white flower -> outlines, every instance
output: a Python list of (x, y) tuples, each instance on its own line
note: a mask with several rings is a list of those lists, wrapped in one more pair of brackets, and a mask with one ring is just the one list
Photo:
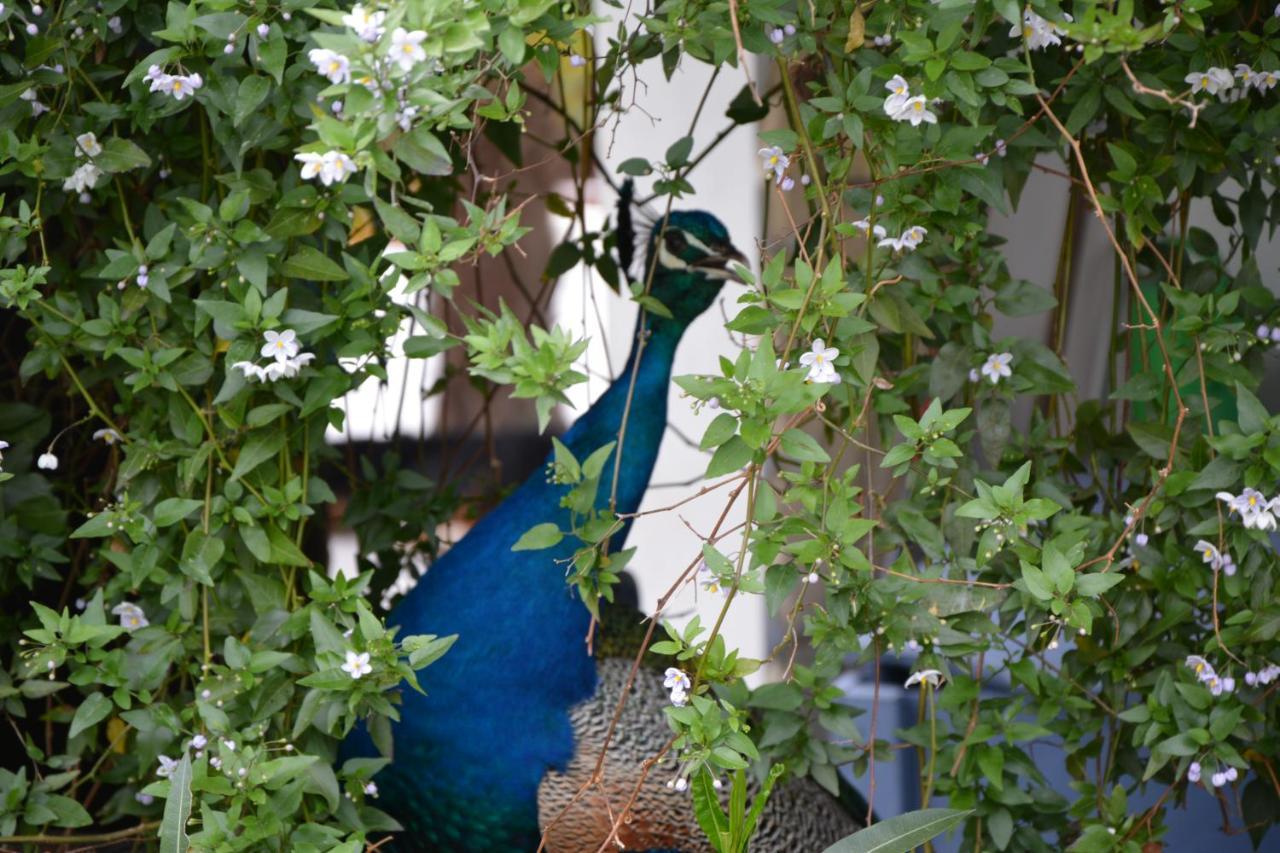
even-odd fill
[(135, 792), (135, 800), (143, 806), (151, 806), (154, 802), (154, 796), (150, 794), (141, 791)]
[(923, 122), (930, 123), (937, 123), (937, 116), (928, 109), (928, 102), (922, 94), (903, 101), (896, 113), (891, 114), (892, 118), (899, 121), (909, 121), (912, 126), (917, 126)]
[(1253, 79), (1253, 86), (1261, 92), (1265, 92), (1276, 86), (1280, 79), (1280, 71), (1271, 70), (1269, 71), (1260, 71), (1256, 73)]
[(351, 77), (350, 68), (350, 63), (347, 57), (333, 50), (317, 48), (309, 51), (308, 57), (318, 73), (324, 76), (333, 84), (344, 84), (350, 82)]
[(207, 738), (202, 734), (198, 734), (192, 738), (190, 745), (194, 750), (203, 750), (207, 744)]
[(1238, 770), (1234, 767), (1228, 767), (1224, 772), (1225, 777), (1229, 781), (1236, 781), (1238, 777)]
[(1226, 559), (1213, 544), (1202, 539), (1197, 541), (1194, 546), (1194, 550), (1202, 554), (1202, 562), (1211, 565), (1214, 571), (1222, 569)]
[(839, 383), (840, 379), (833, 362), (839, 355), (839, 350), (833, 347), (827, 347), (823, 339), (819, 338), (813, 341), (810, 351), (800, 354), (799, 363), (809, 368), (805, 380), (810, 382)]
[(887, 234), (886, 228), (878, 224), (872, 226), (868, 217), (851, 223), (853, 227), (863, 232), (864, 234), (870, 232), (876, 240), (883, 240)]
[(1001, 378), (1007, 378), (1012, 376), (1011, 366), (1012, 354), (1005, 352), (990, 355), (981, 367), (979, 372), (988, 378), (993, 385), (998, 383)]
[(775, 181), (781, 182), (789, 165), (789, 158), (779, 146), (771, 146), (757, 150), (759, 155), (762, 159), (765, 171), (773, 173)]
[(63, 187), (64, 191), (82, 193), (93, 188), (103, 173), (93, 162), (85, 162), (78, 167), (72, 175), (64, 180)]
[(120, 625), (130, 632), (149, 626), (149, 622), (143, 609), (136, 604), (129, 602), (123, 602), (112, 608), (112, 614), (120, 617)]
[(886, 98), (883, 107), (885, 112), (892, 117), (897, 118), (897, 114), (911, 97), (907, 81), (900, 75), (895, 75), (883, 86), (892, 93)]
[(1203, 71), (1191, 72), (1183, 79), (1192, 86), (1191, 93), (1206, 92), (1212, 95), (1216, 95), (1230, 88), (1234, 82), (1234, 78), (1230, 70), (1218, 67), (1211, 67)]
[(979, 372), (977, 368), (971, 368), (969, 372), (968, 377), (969, 381), (975, 383), (980, 380), (980, 376)]
[(37, 467), (44, 470), (56, 470), (59, 463), (58, 457), (50, 451), (46, 451), (37, 458)]
[[(1021, 26), (1015, 25), (1009, 31), (1009, 36), (1016, 36), (1020, 35), (1025, 39), (1030, 50), (1042, 49), (1050, 45), (1061, 45), (1061, 37), (1067, 33), (1058, 25), (1045, 19), (1028, 8), (1023, 14), (1023, 22)], [(1066, 18), (1069, 22), (1072, 18), (1067, 14)]]
[(119, 35), (123, 33), (123, 27), (121, 19), (118, 15), (108, 19), (107, 24), (108, 29), (114, 34)]
[(944, 677), (941, 671), (934, 669), (927, 669), (913, 673), (904, 684), (904, 688), (908, 688), (917, 684), (922, 685), (926, 683), (934, 687), (939, 686)]
[(794, 188), (795, 184), (794, 180), (789, 176), (785, 176), (780, 183), (780, 188), (784, 191), (789, 191)]
[(202, 77), (197, 72), (189, 75), (177, 75), (169, 76), (164, 86), (160, 90), (173, 96), (175, 100), (181, 101), (188, 97), (192, 97), (203, 85)]
[(1195, 783), (1199, 783), (1201, 776), (1201, 765), (1197, 762), (1193, 761), (1189, 766), (1187, 772), (1187, 777), (1190, 782)]
[(364, 785), (363, 790), (366, 796), (377, 798), (378, 794), (378, 789), (376, 783), (371, 780)]
[(676, 780), (674, 786), (677, 791), (682, 792), (688, 789), (688, 779), (681, 777)]
[(175, 772), (178, 766), (179, 762), (162, 754), (157, 756), (160, 766), (156, 771), (156, 775), (162, 778), (168, 778)]
[(231, 367), (234, 370), (241, 370), (246, 380), (251, 380), (266, 381), (264, 369), (252, 362), (246, 361), (240, 361), (232, 364)]
[(688, 691), (692, 685), (688, 675), (678, 668), (672, 667), (668, 667), (664, 673), (664, 687), (669, 690), (675, 690)]
[(303, 164), (300, 173), (300, 177), (305, 180), (309, 180), (319, 175), (324, 162), (324, 155), (314, 152), (303, 152), (295, 155), (295, 159)]
[(1239, 63), (1235, 66), (1234, 75), (1239, 81), (1242, 89), (1246, 90), (1253, 86), (1255, 75), (1250, 66), (1244, 63)]
[(773, 27), (769, 29), (768, 36), (771, 42), (776, 45), (780, 45), (785, 39), (785, 32), (780, 28)]
[(267, 39), (270, 34), (270, 26), (265, 23), (260, 23), (256, 29), (257, 34), (260, 39)]
[(674, 706), (681, 707), (687, 704), (688, 700), (688, 696), (687, 691), (677, 686), (671, 690), (670, 700)]
[(1190, 655), (1185, 658), (1185, 665), (1192, 668), (1195, 674), (1199, 680), (1205, 681), (1209, 678), (1216, 677), (1216, 673), (1213, 667), (1204, 657), (1197, 655)]
[(227, 750), (231, 752), (235, 752), (236, 748), (236, 742), (233, 740), (223, 740), (222, 744)]
[(1221, 787), (1226, 784), (1226, 775), (1221, 772), (1217, 772), (1211, 775), (1211, 782), (1214, 787)]
[(902, 233), (899, 239), (901, 244), (912, 249), (916, 248), (925, 239), (928, 230), (920, 226), (912, 226)]
[(392, 32), (390, 51), (391, 58), (404, 71), (409, 71), (418, 63), (426, 60), (426, 54), (420, 43), (428, 36), (425, 31), (418, 30), (410, 32), (398, 27)]
[(419, 108), (411, 105), (403, 108), (397, 112), (395, 118), (398, 125), (402, 131), (407, 133), (412, 129), (413, 119), (418, 115)]
[(121, 437), (117, 431), (111, 428), (103, 428), (95, 431), (92, 435), (93, 440), (103, 440), (106, 444), (111, 445), (119, 441)]
[(265, 344), (261, 347), (261, 356), (265, 358), (274, 358), (278, 361), (284, 361), (297, 355), (299, 351), (299, 345), (296, 339), (296, 332), (291, 329), (285, 329), (280, 332), (269, 330), (264, 333)]
[(362, 5), (358, 4), (353, 7), (351, 12), (342, 18), (343, 24), (355, 31), (359, 38), (370, 43), (378, 41), (384, 32), (383, 23), (385, 16), (385, 12), (366, 10)]
[(571, 67), (578, 68), (583, 67), (586, 63), (586, 58), (574, 52), (569, 58), (569, 63)]
[[(309, 163), (303, 168), (303, 178), (314, 176), (317, 172), (322, 183), (326, 186), (343, 182), (352, 174), (357, 171), (353, 160), (345, 153), (336, 150), (332, 150), (320, 156), (318, 170), (307, 174)], [(302, 159), (302, 155), (296, 155), (296, 159)]]
[(1239, 496), (1223, 491), (1216, 494), (1217, 499), (1227, 502), (1229, 509), (1239, 513), (1246, 529), (1276, 530), (1276, 519), (1272, 512), (1280, 509), (1280, 505), (1274, 500), (1269, 504), (1265, 496), (1253, 488), (1245, 488)]
[(93, 132), (87, 132), (76, 136), (77, 147), (76, 154), (77, 158), (83, 156), (95, 157), (102, 153), (102, 147)]
[(368, 652), (358, 653), (350, 650), (346, 652), (346, 661), (341, 667), (342, 670), (350, 674), (353, 679), (358, 679), (372, 671), (372, 667), (370, 663), (370, 655)]
[(209, 762), (211, 767), (215, 769), (220, 769), (222, 765), (222, 759), (217, 756), (211, 756)]

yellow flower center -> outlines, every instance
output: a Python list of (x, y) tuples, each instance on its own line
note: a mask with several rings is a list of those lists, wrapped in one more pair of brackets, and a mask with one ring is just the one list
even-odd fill
[(1251, 507), (1256, 505), (1257, 501), (1255, 496), (1250, 496), (1248, 499), (1249, 504)]
[(1209, 83), (1209, 78), (1207, 75), (1203, 75), (1200, 82), (1202, 86), (1207, 86)]
[(922, 111), (925, 105), (921, 102), (917, 102), (913, 105), (913, 109), (918, 112)]

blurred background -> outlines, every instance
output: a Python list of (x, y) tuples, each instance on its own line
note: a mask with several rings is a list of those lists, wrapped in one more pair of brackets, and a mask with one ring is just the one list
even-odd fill
[[(661, 116), (630, 108), (597, 132), (580, 149), (586, 215), (575, 220), (536, 200), (525, 208), (523, 223), (533, 229), (520, 245), (529, 257), (524, 270), (545, 269), (555, 247), (568, 236), (605, 229), (615, 216), (617, 166), (631, 157), (657, 158), (689, 129), (706, 91), (706, 102), (694, 132), (696, 153), (728, 128), (724, 141), (691, 174), (697, 205), (717, 215), (758, 270), (761, 250), (790, 233), (790, 226), (771, 199), (760, 164), (758, 130), (782, 124), (780, 114), (734, 128), (724, 111), (743, 86), (744, 78), (730, 69), (713, 81), (710, 68), (686, 60), (668, 81), (658, 60), (652, 60), (636, 82), (647, 105), (662, 104)], [(499, 396), (487, 402), (481, 386), (471, 384), (456, 352), (426, 360), (401, 358), (390, 362), (387, 383), (371, 380), (345, 400), (346, 427), (327, 436), (335, 447), (397, 453), (424, 477), (469, 495), (497, 497), (543, 463), (550, 437), (538, 433), (532, 404)], [(1016, 215), (990, 214), (989, 229), (1007, 240), (1006, 256), (1010, 274), (1052, 291), (1066, 216), (1079, 216), (1076, 242), (1067, 249), (1073, 287), (1063, 352), (1083, 399), (1105, 397), (1108, 318), (1097, 309), (1112, 302), (1114, 255), (1102, 229), (1083, 206), (1070, 211), (1063, 162), (1045, 159), (1026, 185)], [(557, 323), (592, 341), (578, 368), (590, 378), (571, 392), (573, 406), (558, 409), (548, 433), (560, 433), (603, 391), (626, 360), (638, 309), (581, 263), (562, 273), (551, 299), (534, 297), (542, 288), (499, 260), (465, 271), (457, 296), (496, 308), (501, 299), (542, 326)], [(647, 612), (696, 557), (724, 502), (713, 494), (672, 511), (643, 516), (635, 524), (628, 544), (641, 546), (630, 571), (637, 581), (640, 607)], [(695, 412), (673, 384), (669, 401), (669, 425), (643, 510), (667, 506), (696, 493), (709, 457), (696, 446), (714, 411)], [(723, 323), (736, 312), (741, 285), (726, 285), (718, 306), (703, 314), (688, 331), (675, 362), (675, 374), (718, 372), (717, 358), (739, 351)], [(1198, 787), (1186, 807), (1172, 812), (1169, 850), (1250, 850), (1248, 837), (1223, 837), (1216, 803)], [(761, 596), (739, 596), (722, 630), (729, 644), (748, 657), (765, 658), (781, 637), (781, 626), (770, 621)], [(544, 144), (525, 139), (519, 182), (524, 193), (572, 199), (577, 191), (571, 166)], [(910, 653), (883, 660), (879, 738), (915, 721), (917, 693), (899, 687), (910, 669)], [(877, 765), (876, 809), (885, 815), (919, 807), (914, 750)], [(664, 614), (679, 625), (698, 614), (713, 622), (723, 600), (686, 582)], [(331, 572), (355, 572), (361, 556), (354, 531), (339, 526), (346, 508), (339, 502), (329, 543)], [(1050, 340), (1050, 313), (997, 320), (993, 337), (1019, 336)], [(531, 101), (530, 135), (563, 142), (566, 130), (550, 109)], [(1049, 742), (1034, 746), (1038, 766), (1065, 790), (1069, 783), (1061, 750)], [(851, 702), (869, 709), (873, 697), (869, 671), (850, 668), (841, 681)], [(1258, 253), (1264, 281), (1279, 294), (1280, 243), (1273, 239)], [(1280, 350), (1272, 350), (1261, 400), (1274, 412), (1280, 403)], [(429, 554), (409, 554), (394, 588), (403, 593), (430, 561)], [(1226, 235), (1206, 203), (1191, 209), (1192, 224), (1225, 241)], [(513, 171), (501, 152), (493, 146), (477, 159), (487, 175)], [(474, 519), (443, 520), (440, 539), (456, 542)], [(587, 71), (565, 61), (566, 103), (572, 103), (574, 79), (581, 85)], [(751, 76), (767, 89), (774, 66), (761, 64)], [(751, 677), (754, 684), (779, 677), (777, 665)], [(637, 198), (649, 195), (648, 179), (638, 180)], [(1155, 800), (1131, 799), (1131, 810)], [(793, 211), (804, 205), (796, 187)]]

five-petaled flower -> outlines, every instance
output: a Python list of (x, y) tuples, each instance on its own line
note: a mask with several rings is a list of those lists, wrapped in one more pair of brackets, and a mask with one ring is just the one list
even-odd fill
[(1254, 489), (1246, 487), (1238, 496), (1224, 491), (1216, 493), (1217, 499), (1226, 502), (1230, 510), (1239, 513), (1245, 529), (1273, 530), (1277, 528), (1276, 513), (1280, 513), (1280, 497), (1268, 501), (1265, 495)]
[[(1042, 49), (1050, 45), (1061, 45), (1061, 37), (1067, 33), (1061, 26), (1044, 18), (1028, 8), (1024, 13), (1022, 24), (1012, 26), (1009, 32), (1010, 36), (1021, 36), (1026, 40), (1028, 49), (1033, 50)], [(1068, 22), (1073, 20), (1070, 15), (1063, 15)]]
[(115, 429), (109, 428), (103, 428), (95, 431), (92, 435), (93, 440), (101, 440), (108, 445), (112, 445), (119, 441), (121, 437), (119, 433)]
[(371, 780), (364, 785), (363, 790), (365, 795), (374, 798), (378, 797), (378, 789), (376, 783)]
[(997, 354), (991, 354), (980, 368), (980, 373), (988, 378), (993, 385), (998, 383), (1001, 378), (1008, 378), (1012, 376), (1011, 363), (1013, 357), (1011, 353), (1004, 352)]
[(1232, 87), (1234, 80), (1232, 72), (1226, 68), (1216, 67), (1211, 67), (1202, 71), (1191, 72), (1183, 79), (1190, 84), (1192, 93), (1207, 92), (1211, 95), (1217, 95), (1224, 92)]
[(296, 154), (294, 159), (304, 164), (299, 175), (305, 180), (318, 177), (325, 186), (343, 182), (357, 171), (354, 161), (344, 152), (333, 150), (324, 153), (308, 152)]
[(692, 686), (691, 681), (686, 673), (676, 667), (668, 667), (664, 673), (664, 687), (670, 691), (670, 698), (672, 703), (677, 706), (682, 706), (686, 704), (688, 699), (688, 692)]
[(285, 329), (279, 332), (270, 329), (264, 333), (265, 342), (261, 349), (261, 356), (265, 358), (274, 358), (278, 361), (285, 361), (297, 355), (300, 349), (295, 330)]
[(937, 116), (928, 107), (927, 99), (922, 95), (917, 95), (903, 102), (897, 112), (892, 114), (893, 119), (900, 121), (908, 121), (913, 126), (919, 126), (922, 122), (929, 123), (937, 123)]
[(886, 229), (882, 226), (878, 224), (873, 226), (870, 222), (869, 218), (865, 218), (851, 223), (853, 227), (865, 233), (871, 233), (874, 239), (881, 241), (885, 239), (887, 235)]
[(810, 351), (800, 354), (799, 363), (809, 369), (805, 380), (810, 382), (837, 383), (841, 381), (839, 375), (836, 371), (834, 361), (839, 355), (839, 350), (833, 347), (827, 347), (823, 339), (819, 338), (813, 341)]
[(346, 653), (346, 659), (344, 664), (342, 664), (341, 669), (346, 672), (354, 679), (358, 679), (367, 674), (372, 673), (372, 667), (370, 661), (370, 654), (367, 652), (358, 653), (349, 649)]
[(725, 591), (720, 579), (710, 567), (704, 559), (699, 564), (697, 572), (697, 578), (702, 589), (713, 594), (719, 594)]
[(364, 41), (372, 43), (378, 41), (382, 34), (384, 29), (382, 25), (385, 18), (385, 12), (366, 10), (362, 5), (356, 4), (349, 14), (343, 16), (342, 20), (343, 24), (354, 30), (358, 37)]
[(778, 145), (759, 149), (758, 154), (761, 158), (766, 172), (772, 172), (776, 182), (781, 182), (785, 176), (785, 172), (789, 164), (789, 158)]
[(892, 117), (896, 116), (910, 97), (909, 83), (900, 75), (895, 75), (883, 85), (892, 93), (886, 99), (883, 106), (886, 113)]
[(391, 59), (404, 71), (409, 71), (418, 63), (427, 59), (425, 50), (421, 45), (428, 34), (424, 31), (407, 31), (403, 28), (398, 27), (392, 32), (390, 51)]
[(333, 50), (317, 48), (310, 51), (308, 55), (317, 72), (324, 76), (333, 84), (344, 84), (351, 81), (350, 63), (347, 57)]
[(123, 602), (113, 607), (111, 612), (120, 618), (120, 625), (130, 632), (149, 626), (149, 622), (143, 609), (136, 604), (129, 602)]
[(37, 458), (37, 467), (44, 470), (56, 470), (59, 463), (58, 457), (50, 451), (46, 451)]
[(162, 754), (157, 756), (160, 766), (156, 771), (156, 775), (162, 778), (169, 778), (177, 769), (179, 762)]
[(76, 157), (87, 156), (91, 158), (100, 155), (103, 149), (93, 132), (86, 132), (76, 136)]
[(926, 669), (914, 673), (904, 682), (904, 687), (908, 688), (915, 685), (923, 685), (927, 684), (935, 688), (939, 686), (944, 678), (943, 674), (940, 670), (934, 669)]

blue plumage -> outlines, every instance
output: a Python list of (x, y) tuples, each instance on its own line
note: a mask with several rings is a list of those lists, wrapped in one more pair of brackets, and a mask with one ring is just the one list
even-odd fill
[[(407, 827), (397, 842), (400, 849), (535, 850), (538, 841), (537, 788), (548, 768), (564, 769), (574, 752), (568, 708), (591, 695), (596, 685), (596, 667), (585, 646), (590, 614), (566, 583), (564, 567), (578, 543), (569, 538), (547, 551), (511, 552), (512, 545), (530, 527), (549, 520), (568, 530), (568, 511), (558, 506), (566, 487), (549, 482), (540, 469), (433, 565), (415, 589), (397, 606), (389, 620), (405, 633), (459, 634), (454, 648), (425, 672), (426, 696), (408, 691), (394, 732), (395, 760), (378, 777), (383, 806)], [(742, 259), (719, 221), (704, 212), (677, 212), (655, 227), (649, 242), (650, 293), (671, 311), (672, 317), (647, 316), (643, 349), (634, 345), (623, 373), (561, 439), (579, 460), (617, 437), (631, 393), (615, 509), (622, 514), (636, 511), (645, 492), (666, 426), (667, 398), (675, 349), (687, 325), (712, 303), (728, 273), (725, 262)], [(609, 501), (613, 454), (602, 475), (598, 506)], [(614, 536), (610, 551), (621, 548), (627, 528)]]

